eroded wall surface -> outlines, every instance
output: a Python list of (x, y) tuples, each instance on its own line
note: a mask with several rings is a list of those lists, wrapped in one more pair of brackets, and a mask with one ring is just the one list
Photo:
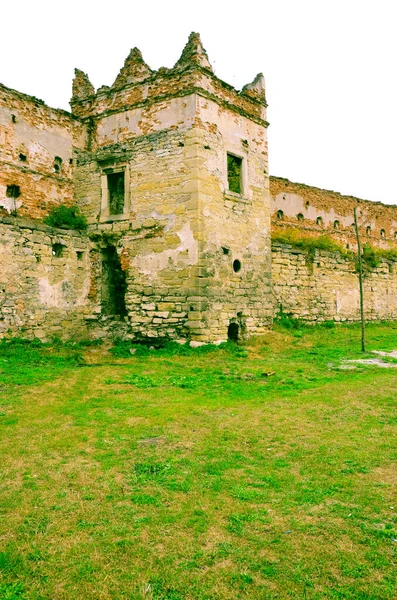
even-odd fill
[[(204, 98), (198, 98), (198, 114), (199, 208), (202, 225), (200, 250), (199, 273), (200, 292), (196, 302), (202, 309), (202, 322), (196, 324), (198, 338), (204, 341), (225, 340), (231, 322), (238, 326), (240, 334), (260, 333), (272, 322), (271, 287), (270, 222), (270, 203), (268, 185), (268, 164), (266, 123), (249, 119), (244, 115), (236, 115), (226, 108)], [(239, 157), (241, 161), (242, 176), (240, 194), (229, 190), (227, 159), (228, 154)]]
[[(77, 202), (88, 218), (90, 235), (95, 233), (99, 244), (113, 243), (117, 248), (126, 277), (127, 289), (125, 297), (129, 328), (133, 335), (145, 337), (190, 337), (199, 341), (227, 340), (229, 323), (237, 323), (241, 332), (258, 333), (271, 322), (272, 309), (270, 290), (270, 214), (267, 165), (266, 108), (263, 79), (260, 75), (240, 92), (216, 78), (197, 35), (193, 33), (174, 69), (150, 70), (136, 48), (131, 52), (112, 87), (102, 87), (95, 93), (86, 75), (76, 71), (71, 105), (74, 114), (87, 123), (90, 147), (76, 153), (75, 188)], [(123, 171), (125, 179), (124, 214), (112, 215), (106, 199), (109, 195), (109, 173)], [(243, 188), (240, 193), (228, 193), (227, 156), (228, 152), (236, 154), (243, 162)], [(237, 272), (232, 268), (235, 260), (240, 260), (241, 269)]]
[[(85, 126), (77, 119), (65, 111), (53, 109), (47, 106), (40, 100), (0, 85), (0, 211), (4, 214), (11, 214), (33, 218), (43, 218), (48, 212), (49, 207), (62, 203), (73, 203), (74, 193), (72, 171), (73, 148), (83, 147), (85, 142)], [(17, 186), (19, 190), (16, 195), (9, 186)]]
[(85, 317), (90, 316), (93, 310), (88, 299), (90, 284), (89, 240), (86, 236), (64, 230), (56, 230), (32, 220), (2, 216), (0, 220), (0, 337), (36, 337), (46, 341), (52, 337), (79, 339), (89, 337)]
[[(189, 301), (195, 295), (198, 255), (198, 224), (197, 197), (194, 193), (196, 143), (194, 133), (190, 131), (157, 132), (125, 142), (126, 152), (114, 145), (91, 154), (86, 153), (79, 158), (79, 170), (76, 182), (76, 194), (90, 220), (89, 233), (97, 242), (99, 248), (116, 247), (126, 276), (127, 290), (125, 295), (129, 332), (138, 337), (186, 337), (189, 333), (188, 321)], [(128, 172), (128, 213), (121, 219), (110, 216), (101, 217), (100, 211), (101, 193), (101, 174), (109, 156), (112, 165), (117, 164), (118, 150), (122, 153), (123, 164)], [(93, 291), (100, 304), (100, 283)]]
[[(321, 322), (326, 320), (345, 321), (356, 321), (360, 319), (359, 281), (354, 261), (347, 259), (340, 254), (316, 250), (314, 256), (310, 256), (304, 251), (288, 245), (273, 243), (272, 252), (272, 277), (273, 307), (275, 316), (284, 313), (309, 322)], [(367, 269), (364, 279), (365, 316), (369, 320), (397, 320), (397, 264), (383, 259), (377, 268)]]
[(391, 205), (386, 205), (340, 194), (335, 192), (292, 182), (286, 179), (272, 176), (270, 180), (272, 224), (274, 229), (278, 228), (282, 230), (296, 228), (307, 234), (316, 236), (325, 234), (332, 237), (345, 248), (357, 249), (354, 226), (354, 208), (357, 208), (359, 231), (363, 243), (368, 243), (373, 246), (386, 249), (392, 247), (397, 247), (397, 206)]

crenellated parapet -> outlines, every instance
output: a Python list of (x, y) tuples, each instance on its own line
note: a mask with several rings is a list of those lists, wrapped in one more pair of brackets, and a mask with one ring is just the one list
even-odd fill
[(87, 74), (80, 70), (76, 68), (75, 71), (75, 76), (73, 80), (72, 87), (72, 100), (77, 101), (85, 99), (90, 96), (95, 95), (95, 88), (91, 83), (89, 79)]
[(112, 87), (114, 89), (122, 88), (131, 84), (135, 84), (145, 80), (152, 76), (153, 72), (143, 59), (141, 51), (135, 47), (130, 52)]
[(283, 230), (300, 230), (302, 234), (316, 237), (324, 235), (331, 236), (343, 246), (349, 249), (356, 249), (356, 236), (354, 222), (354, 209), (357, 211), (359, 229), (362, 243), (381, 248), (386, 250), (397, 246), (397, 206), (384, 204), (341, 194), (337, 192), (293, 182), (285, 178), (270, 176), (270, 184), (272, 223), (272, 231)]
[(99, 119), (105, 116), (136, 108), (149, 106), (174, 98), (181, 98), (193, 94), (213, 100), (221, 106), (255, 121), (262, 126), (267, 126), (266, 117), (266, 105), (264, 79), (262, 74), (257, 75), (253, 82), (248, 84), (240, 91), (216, 77), (198, 33), (192, 33), (178, 60), (172, 68), (161, 68), (154, 72), (145, 62), (140, 51), (136, 48), (132, 49), (112, 86), (102, 86), (95, 92), (86, 75), (77, 69), (73, 87), (73, 95), (71, 101), (72, 114), (84, 119), (89, 118)]
[(194, 64), (208, 70), (213, 73), (212, 67), (209, 61), (207, 53), (202, 44), (199, 33), (192, 32), (186, 45), (183, 50), (181, 55), (174, 67), (176, 69), (183, 69)]

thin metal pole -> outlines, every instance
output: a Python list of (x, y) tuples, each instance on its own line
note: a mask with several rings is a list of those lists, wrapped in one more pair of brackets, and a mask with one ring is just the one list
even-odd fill
[(360, 301), (361, 325), (361, 347), (363, 352), (365, 352), (365, 329), (364, 306), (363, 278), (362, 263), (361, 246), (358, 225), (356, 208), (354, 208), (354, 222), (357, 242), (358, 252), (359, 279)]

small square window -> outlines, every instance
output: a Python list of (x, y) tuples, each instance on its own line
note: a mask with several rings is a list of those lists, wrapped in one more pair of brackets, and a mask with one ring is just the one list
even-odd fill
[(228, 153), (227, 156), (227, 168), (228, 188), (230, 191), (238, 194), (242, 194), (242, 158), (233, 155)]
[(124, 171), (120, 171), (122, 172), (110, 173), (107, 176), (108, 199), (109, 215), (116, 215), (123, 214), (124, 210), (125, 200), (125, 176)]
[(63, 256), (63, 252), (65, 247), (63, 244), (59, 243), (54, 243), (52, 246), (52, 255), (58, 258)]
[(21, 195), (21, 191), (19, 186), (17, 185), (11, 184), (13, 185), (8, 185), (6, 189), (6, 196), (12, 198), (16, 199), (17, 198)]

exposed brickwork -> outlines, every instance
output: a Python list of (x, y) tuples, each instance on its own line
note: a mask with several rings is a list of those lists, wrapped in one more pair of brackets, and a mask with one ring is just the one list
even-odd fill
[[(230, 322), (238, 322), (247, 333), (258, 332), (271, 322), (269, 219), (269, 207), (265, 101), (263, 83), (260, 77), (247, 87), (247, 93), (240, 93), (214, 76), (198, 36), (193, 34), (174, 69), (152, 73), (136, 49), (131, 52), (112, 88), (100, 89), (96, 96), (72, 98), (72, 110), (81, 117), (93, 119), (91, 151), (84, 150), (76, 154), (75, 191), (78, 202), (89, 219), (91, 232), (114, 234), (127, 276), (128, 290), (126, 296), (130, 331), (137, 336), (192, 337), (198, 341), (225, 340)], [(103, 200), (107, 168), (125, 169), (127, 209), (122, 219), (114, 219), (104, 211)], [(243, 159), (245, 187), (241, 194), (227, 193), (227, 152), (232, 152)], [(233, 271), (233, 262), (238, 258), (243, 266), (238, 273)], [(221, 247), (227, 247), (229, 254), (225, 255)]]
[[(397, 206), (383, 204), (360, 199), (350, 196), (345, 196), (333, 191), (325, 190), (297, 183), (278, 177), (270, 177), (270, 188), (272, 199), (272, 227), (277, 228), (288, 228), (292, 226), (312, 235), (328, 234), (332, 236), (344, 246), (348, 244), (350, 248), (356, 248), (355, 230), (352, 225), (354, 221), (354, 208), (357, 208), (360, 233), (363, 243), (367, 242), (374, 246), (386, 249), (390, 247), (397, 247)], [(282, 217), (278, 218), (277, 211), (282, 211)]]
[[(382, 248), (394, 247), (397, 228), (397, 210), (272, 177), (269, 184), (265, 85), (261, 73), (239, 92), (216, 77), (197, 33), (192, 35), (173, 69), (151, 70), (136, 47), (131, 51), (113, 85), (95, 90), (86, 74), (76, 69), (71, 103), (72, 114), (47, 107), (43, 102), (0, 85), (0, 336), (21, 334), (46, 339), (52, 336), (74, 337), (123, 335), (132, 338), (185, 338), (203, 342), (226, 340), (228, 334), (258, 334), (271, 324), (273, 313), (282, 310), (311, 321), (328, 319), (347, 320), (358, 318), (358, 282), (353, 264), (337, 254), (316, 253), (314, 261), (292, 247), (274, 244), (271, 250), (270, 216), (276, 229), (296, 227), (311, 235), (329, 232), (343, 245), (356, 245), (351, 227), (354, 206), (360, 207), (363, 233)], [(393, 265), (385, 262), (366, 278), (367, 312), (368, 318), (397, 318), (397, 283)], [(50, 229), (41, 222), (53, 205), (77, 203), (89, 223), (87, 233)], [(227, 164), (238, 165), (232, 176)]]
[[(12, 90), (0, 85), (0, 209), (33, 218), (41, 218), (47, 214), (50, 205), (74, 202), (74, 192), (71, 160), (73, 156), (73, 149), (84, 144), (85, 128), (79, 121), (64, 111), (52, 109), (36, 98)], [(7, 197), (7, 187), (11, 185), (19, 185), (21, 194), (17, 199)], [(62, 160), (59, 172), (54, 172), (55, 156)]]

